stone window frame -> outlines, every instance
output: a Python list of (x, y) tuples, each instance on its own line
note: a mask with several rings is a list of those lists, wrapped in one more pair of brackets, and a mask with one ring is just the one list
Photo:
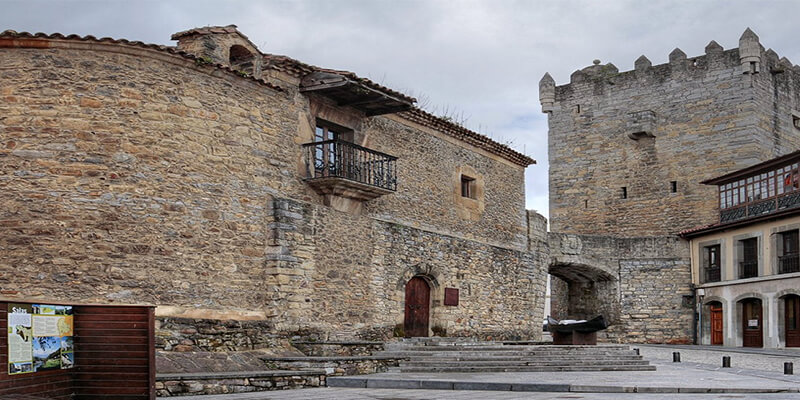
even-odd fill
[(707, 247), (718, 246), (720, 247), (719, 255), (720, 273), (720, 282), (732, 279), (731, 278), (728, 273), (728, 268), (726, 268), (726, 256), (725, 256), (727, 248), (726, 241), (723, 239), (716, 239), (698, 243), (699, 256), (698, 265), (698, 281), (701, 285), (707, 283), (714, 283), (712, 282), (706, 282), (704, 278), (705, 264), (704, 252)]
[(733, 237), (733, 256), (732, 275), (734, 280), (743, 279), (752, 279), (750, 278), (739, 278), (739, 264), (742, 260), (744, 256), (742, 242), (748, 239), (756, 238), (757, 258), (758, 265), (756, 278), (766, 275), (764, 270), (765, 264), (763, 258), (764, 247), (762, 231), (758, 231), (756, 232), (750, 232), (734, 236)]
[(460, 183), (461, 181), (461, 196), (467, 198), (476, 199), (477, 194), (476, 191), (476, 179), (470, 176), (461, 173)]
[(783, 246), (782, 233), (788, 232), (796, 230), (800, 231), (800, 223), (794, 223), (792, 224), (781, 225), (770, 229), (770, 245), (773, 250), (774, 248), (773, 255), (769, 261), (771, 275), (775, 275), (779, 274), (778, 257), (782, 254)]
[(800, 130), (800, 111), (794, 110), (792, 110), (791, 113), (792, 122), (792, 126), (796, 129)]
[[(478, 172), (475, 168), (467, 165), (461, 165), (456, 168), (453, 175), (453, 193), (456, 213), (459, 218), (474, 221), (479, 221), (485, 209), (485, 181), (483, 175)], [(473, 178), (472, 184), (470, 187), (474, 189), (471, 194), (475, 197), (466, 197), (462, 195), (463, 177)]]

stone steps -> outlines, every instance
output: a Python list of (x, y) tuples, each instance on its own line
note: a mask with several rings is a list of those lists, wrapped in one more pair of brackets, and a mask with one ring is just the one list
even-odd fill
[(586, 360), (582, 361), (572, 360), (567, 361), (563, 360), (553, 360), (549, 361), (535, 360), (520, 360), (508, 361), (486, 360), (454, 361), (456, 360), (433, 361), (425, 360), (413, 360), (415, 361), (400, 362), (400, 368), (409, 367), (438, 366), (448, 367), (453, 366), (475, 367), (484, 366), (496, 366), (500, 367), (511, 366), (558, 366), (563, 365), (586, 366), (596, 366), (608, 365), (610, 361), (617, 361), (612, 364), (619, 365), (649, 365), (649, 361), (645, 360), (614, 360)]
[(428, 373), (473, 372), (551, 372), (606, 371), (655, 371), (657, 367), (650, 365), (640, 365), (617, 364), (613, 365), (564, 365), (542, 366), (463, 366), (443, 367), (439, 366), (423, 367), (400, 367), (400, 372), (417, 373)]
[[(584, 357), (541, 357), (519, 356), (515, 357), (501, 356), (486, 356), (463, 355), (455, 357), (407, 357), (410, 359), (421, 362), (468, 362), (475, 361), (498, 362), (520, 362), (549, 361), (556, 361), (565, 363), (574, 362), (580, 362), (588, 359)], [(633, 355), (626, 355), (622, 356), (603, 356), (590, 358), (590, 360), (606, 362), (611, 361), (631, 361), (642, 360), (641, 356)]]
[(383, 352), (376, 354), (405, 360), (399, 363), (399, 372), (528, 372), (569, 371), (651, 371), (656, 369), (628, 346), (620, 345), (606, 345), (596, 346), (580, 345), (574, 346), (552, 345), (508, 344), (498, 342), (479, 342), (471, 340), (446, 339), (441, 338), (425, 338), (388, 344)]

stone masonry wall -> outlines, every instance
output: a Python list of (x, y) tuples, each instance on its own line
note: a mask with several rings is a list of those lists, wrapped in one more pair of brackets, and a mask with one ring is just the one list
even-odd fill
[[(287, 238), (282, 249), (281, 265), (275, 268), (276, 273), (274, 294), (277, 325), (279, 329), (312, 337), (317, 340), (342, 340), (356, 338), (366, 340), (385, 340), (402, 333), (405, 283), (414, 276), (423, 275), (432, 282), (430, 327), (433, 333), (449, 336), (472, 336), (508, 339), (517, 338), (538, 338), (544, 298), (546, 252), (542, 251), (543, 242), (534, 242), (537, 251), (530, 252), (500, 247), (368, 218), (349, 215), (327, 207), (302, 204), (286, 199), (274, 199), (275, 207), (294, 215), (291, 223), (281, 222), (275, 235)], [(459, 306), (442, 305), (445, 286), (459, 289)]]
[[(690, 58), (678, 50), (672, 53), (668, 64), (653, 66), (645, 59), (637, 60), (635, 70), (621, 73), (611, 64), (588, 67), (573, 74), (570, 84), (555, 87), (555, 104), (549, 117), (550, 201), (551, 230), (557, 232), (614, 235), (626, 237), (674, 234), (684, 229), (717, 221), (716, 189), (697, 183), (774, 157), (796, 147), (800, 136), (792, 129), (759, 129), (773, 113), (773, 102), (795, 94), (784, 89), (788, 84), (771, 84), (773, 79), (768, 69), (755, 76), (742, 73), (738, 49), (724, 51), (715, 44), (708, 46), (706, 55)], [(781, 101), (781, 127), (791, 118), (784, 109), (797, 102), (793, 97), (792, 101)], [(677, 192), (671, 192), (671, 181), (677, 182)], [(622, 187), (627, 188), (627, 198), (622, 198)], [(751, 79), (755, 79), (757, 90), (751, 87)]]
[[(772, 152), (775, 156), (789, 153), (800, 148), (800, 125), (795, 126), (794, 120), (800, 118), (800, 67), (793, 65), (787, 58), (780, 58), (772, 49), (763, 53), (762, 72), (758, 74), (750, 75), (755, 94), (754, 99), (758, 113), (758, 120), (756, 126), (762, 146), (767, 148), (772, 147)], [(765, 161), (771, 157), (759, 161)]]
[(693, 301), (694, 297), (690, 285), (690, 264), (688, 259), (650, 259), (643, 258), (632, 260), (620, 260), (620, 309), (625, 311), (620, 316), (620, 325), (611, 328), (607, 334), (631, 342), (686, 344), (692, 343), (692, 325), (694, 316)]
[(74, 301), (139, 302), (227, 311), (261, 310), (267, 290), (264, 280), (265, 207), (270, 194), (278, 191), (309, 200), (317, 198), (296, 175), (286, 170), (300, 154), (295, 142), (298, 107), (288, 95), (231, 74), (214, 76), (189, 60), (169, 58), (139, 48), (122, 48), (131, 54), (77, 49), (2, 49), (0, 55), (4, 61), (0, 76), (0, 137), (4, 138), (0, 158), (0, 248), (1, 286), (22, 296)]
[(581, 319), (593, 317), (598, 314), (603, 314), (611, 326), (597, 336), (602, 340), (616, 342), (686, 343), (691, 340), (693, 311), (690, 303), (685, 301), (684, 296), (692, 296), (688, 243), (676, 237), (617, 238), (609, 236), (593, 236), (550, 233), (550, 274), (555, 276), (552, 295), (555, 301), (567, 302), (566, 306), (557, 304), (557, 311), (566, 312), (561, 318)]
[[(436, 278), (431, 326), (448, 335), (536, 338), (540, 330), (546, 248), (541, 239), (527, 241), (522, 167), (391, 117), (373, 117), (365, 126), (368, 147), (400, 156), (399, 191), (367, 205), (367, 215), (356, 216), (332, 210), (303, 181), (301, 144), (311, 140), (309, 100), (290, 85), (280, 91), (237, 74), (162, 51), (115, 43), (40, 39), (35, 49), (0, 46), (0, 138), (0, 231), (0, 287), (4, 295), (57, 300), (157, 304), (160, 317), (246, 321), (276, 334), (323, 339), (387, 338), (393, 334), (403, 314), (402, 283), (417, 272)], [(481, 173), (486, 184), (485, 210), (478, 220), (463, 219), (453, 212), (456, 169), (465, 165)], [(460, 288), (461, 304), (453, 308), (440, 305), (443, 287)], [(214, 349), (194, 339), (178, 335), (169, 345)], [(234, 348), (251, 346), (234, 338), (223, 346)]]

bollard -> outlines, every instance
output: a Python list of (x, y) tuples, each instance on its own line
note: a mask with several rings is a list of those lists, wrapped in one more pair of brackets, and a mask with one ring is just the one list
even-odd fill
[(787, 375), (793, 375), (793, 363), (791, 362), (784, 362), (784, 374)]
[(723, 356), (722, 359), (722, 367), (725, 368), (730, 368), (730, 356)]
[(680, 353), (678, 352), (673, 352), (673, 362), (681, 362), (680, 357)]
[(640, 355), (640, 349), (638, 348), (633, 348), (634, 351), (636, 355)]

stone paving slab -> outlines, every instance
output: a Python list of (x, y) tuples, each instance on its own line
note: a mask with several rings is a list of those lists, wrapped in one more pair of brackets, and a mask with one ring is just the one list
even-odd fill
[[(743, 399), (764, 400), (797, 400), (799, 396), (795, 393), (784, 393), (772, 394), (768, 393), (750, 394), (714, 394), (636, 393), (565, 393), (541, 392), (455, 391), (412, 389), (318, 388), (308, 389), (217, 395), (191, 396), (191, 400), (329, 400), (428, 400), (432, 399), (453, 400), (565, 400), (569, 399), (614, 400), (733, 400)], [(162, 398), (166, 400), (171, 398)]]
[(423, 388), (423, 382), (435, 382), (438, 387), (445, 389), (459, 390), (532, 391), (570, 392), (641, 393), (768, 393), (790, 392), (800, 393), (800, 384), (795, 377), (770, 372), (735, 369), (716, 370), (704, 365), (655, 361), (659, 371), (636, 371), (621, 373), (595, 372), (538, 372), (534, 373), (516, 372), (494, 373), (406, 373), (392, 372), (353, 377), (330, 377), (327, 381), (328, 386), (339, 387), (414, 389)]

